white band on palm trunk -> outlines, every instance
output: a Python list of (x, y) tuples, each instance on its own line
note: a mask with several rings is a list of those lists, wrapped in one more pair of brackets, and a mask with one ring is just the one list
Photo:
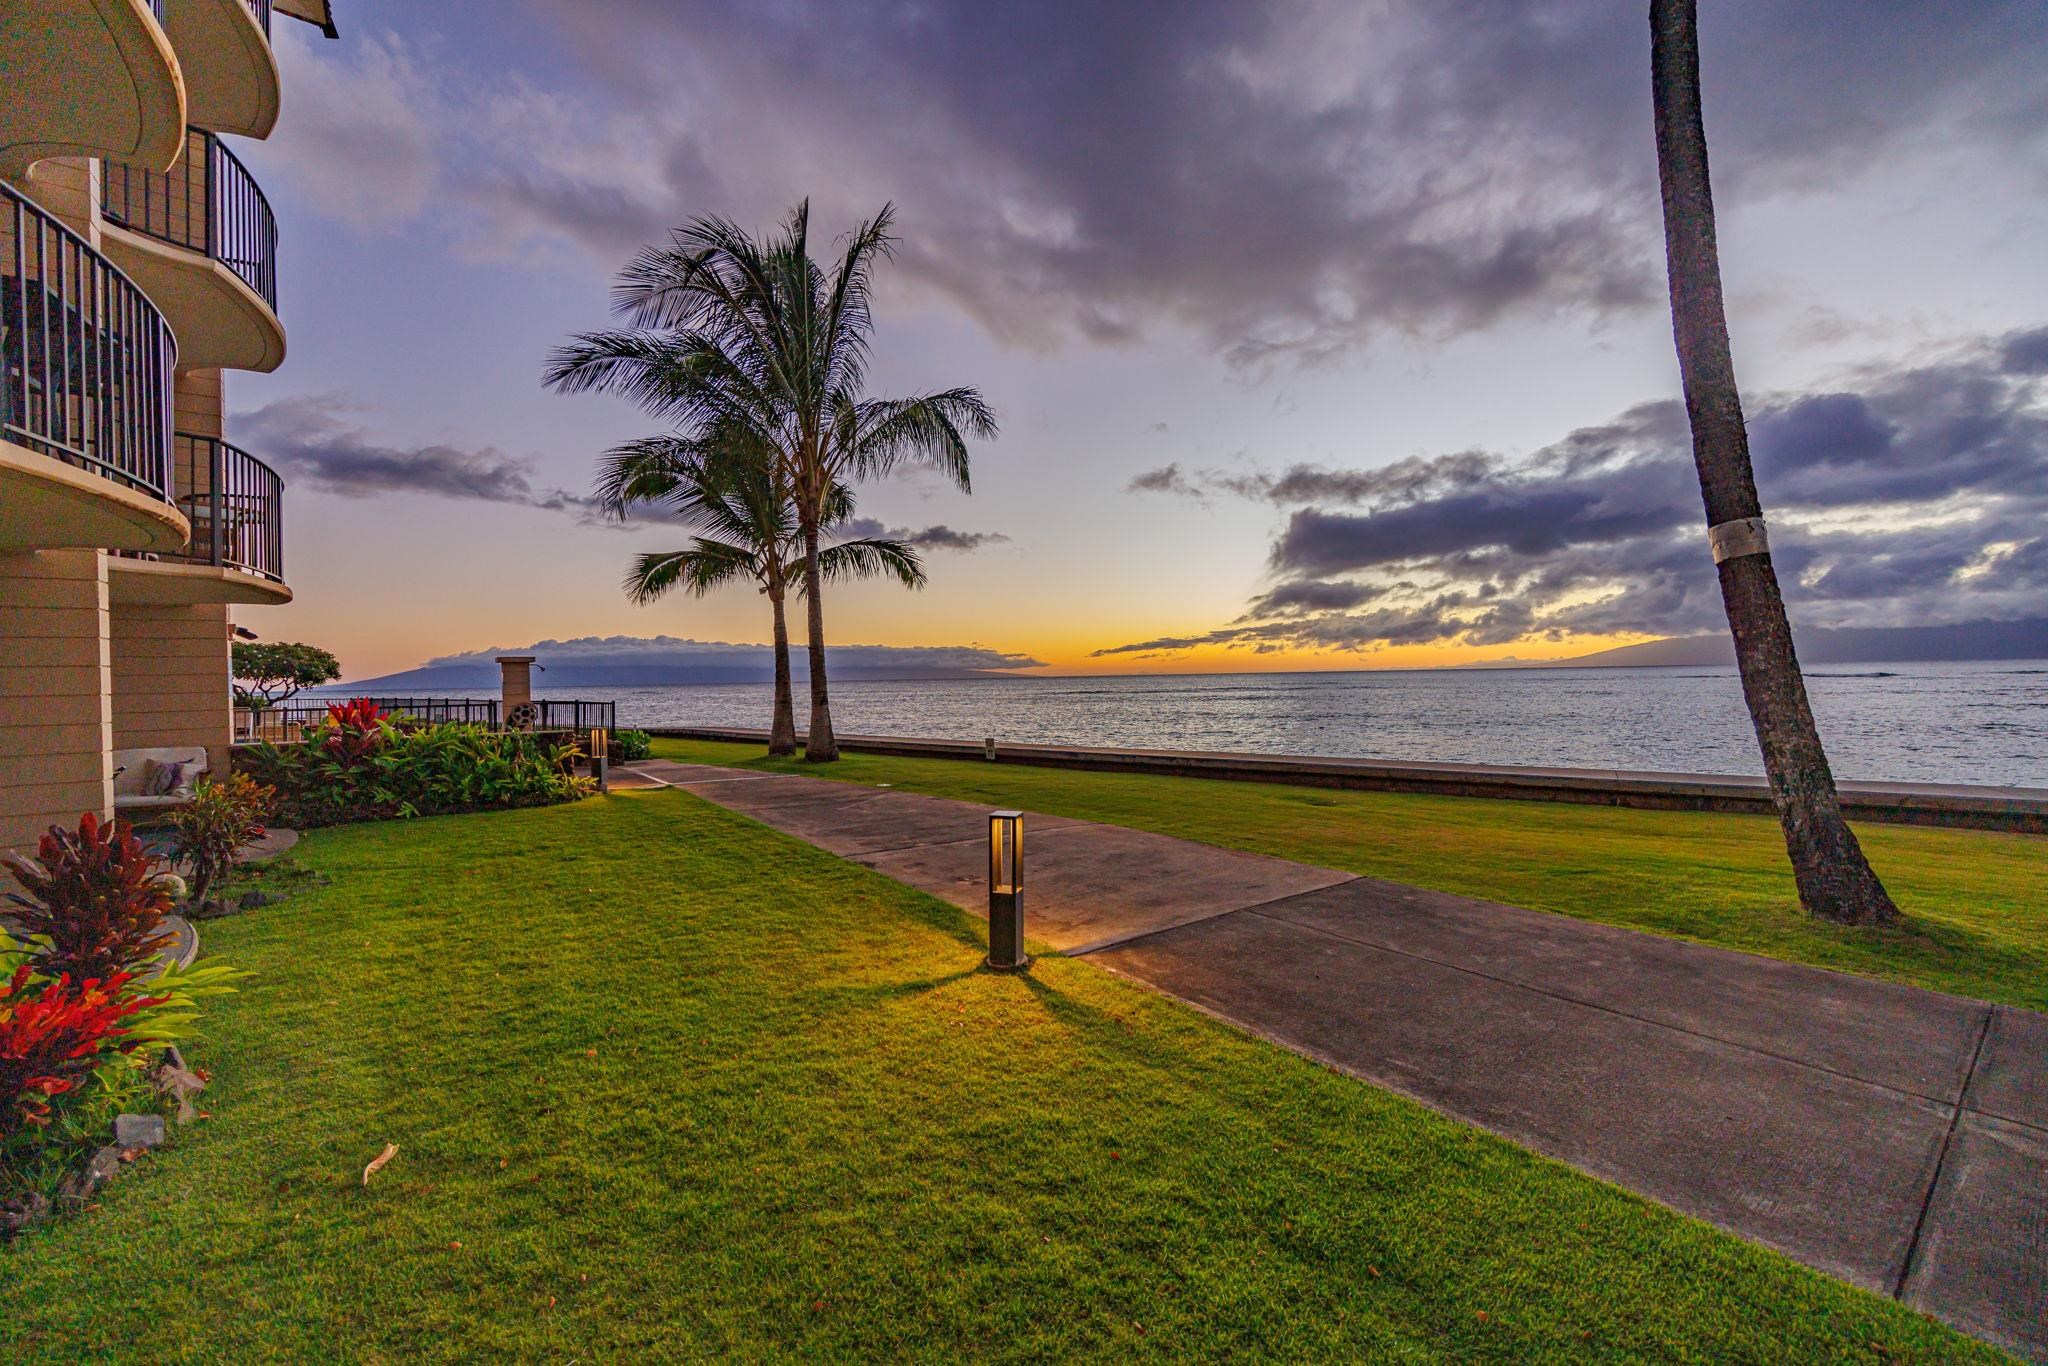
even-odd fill
[(1707, 530), (1714, 561), (1718, 565), (1730, 559), (1769, 552), (1764, 518), (1757, 517), (1734, 520), (1712, 526)]

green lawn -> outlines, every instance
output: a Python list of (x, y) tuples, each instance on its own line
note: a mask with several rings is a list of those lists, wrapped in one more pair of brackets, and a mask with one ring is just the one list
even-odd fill
[(2048, 1009), (2048, 838), (1869, 824), (1857, 832), (1911, 924), (1906, 931), (1882, 934), (1819, 923), (1800, 910), (1776, 821), (1768, 817), (1628, 810), (1578, 805), (1379, 793), (852, 754), (833, 766), (766, 760), (757, 746), (657, 739), (656, 756), (804, 773), (1119, 824), (1405, 882), (2038, 1009)]
[[(979, 972), (979, 925), (951, 907), (679, 793), (649, 791), (558, 808), (316, 831), (299, 857), (332, 882), (284, 904), (205, 926), (208, 951), (258, 974), (214, 1009), (193, 1060), (214, 1070), (208, 1117), (107, 1190), (101, 1207), (0, 1250), (0, 1360), (240, 1360), (695, 1357), (1307, 1357), (1989, 1360), (1995, 1355), (1915, 1314), (1236, 1032), (1080, 961), (1046, 957), (1028, 978)], [(401, 1152), (366, 1190), (360, 1172), (388, 1141)]]

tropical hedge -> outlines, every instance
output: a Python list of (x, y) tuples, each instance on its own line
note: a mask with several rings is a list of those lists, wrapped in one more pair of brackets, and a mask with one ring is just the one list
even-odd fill
[(330, 706), (328, 717), (302, 741), (283, 744), (261, 743), (237, 749), (235, 769), (276, 790), (273, 818), (277, 824), (300, 829), (362, 821), (548, 805), (589, 794), (592, 784), (572, 771), (581, 752), (572, 740), (540, 734), (500, 731), (469, 723), (426, 724), (386, 713), (365, 699)]

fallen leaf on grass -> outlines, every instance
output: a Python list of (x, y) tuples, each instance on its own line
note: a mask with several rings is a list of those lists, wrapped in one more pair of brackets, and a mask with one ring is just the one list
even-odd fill
[(384, 1168), (396, 1155), (399, 1150), (395, 1143), (387, 1143), (381, 1153), (366, 1166), (362, 1175), (362, 1185), (367, 1188), (372, 1176)]

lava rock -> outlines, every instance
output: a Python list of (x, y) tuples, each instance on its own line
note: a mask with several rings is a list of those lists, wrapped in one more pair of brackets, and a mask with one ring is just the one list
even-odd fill
[(286, 899), (283, 895), (258, 889), (253, 889), (242, 894), (238, 903), (240, 909), (246, 911), (276, 904)]
[(90, 1200), (104, 1184), (121, 1170), (120, 1148), (105, 1146), (96, 1151), (86, 1167), (67, 1176), (59, 1186), (59, 1199), (81, 1205)]
[(27, 1192), (0, 1203), (0, 1237), (13, 1237), (33, 1224), (49, 1217), (52, 1211), (52, 1202), (39, 1192)]
[(162, 1145), (167, 1136), (166, 1120), (160, 1115), (121, 1114), (115, 1121), (115, 1147), (126, 1150), (155, 1148)]

